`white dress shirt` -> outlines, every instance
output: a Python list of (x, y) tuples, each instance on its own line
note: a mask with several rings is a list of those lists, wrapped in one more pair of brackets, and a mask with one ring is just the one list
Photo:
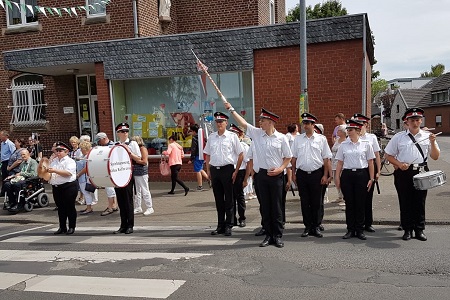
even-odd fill
[(372, 147), (368, 141), (364, 141), (360, 139), (355, 143), (348, 139), (346, 141), (342, 142), (340, 146), (336, 155), (336, 159), (343, 162), (343, 169), (363, 169), (368, 167), (368, 160), (374, 159), (375, 155)]
[(314, 132), (310, 138), (304, 133), (297, 137), (294, 141), (292, 148), (293, 157), (297, 158), (296, 163), (296, 169), (301, 169), (302, 171), (311, 172), (323, 167), (324, 163), (324, 159), (332, 159), (332, 154), (325, 136), (315, 133)]
[(365, 134), (360, 136), (360, 139), (363, 140), (368, 141), (371, 145), (373, 149), (374, 152), (378, 152), (380, 151), (380, 147), (378, 141), (378, 140), (375, 134), (368, 133), (366, 132)]
[(140, 149), (136, 141), (130, 141), (128, 137), (124, 142), (123, 142), (118, 141), (117, 143), (121, 145), (126, 145), (128, 142), (128, 145), (127, 145), (131, 152), (139, 157), (141, 157), (141, 154)]
[[(395, 157), (399, 162), (410, 164), (420, 164), (424, 162), (423, 158), (418, 149), (414, 144), (411, 139), (408, 135), (411, 132), (408, 130), (406, 131), (402, 131), (393, 136), (389, 142), (385, 149), (385, 153)], [(431, 143), (429, 139), (430, 133), (422, 130), (420, 130), (417, 134), (413, 136), (416, 141), (421, 141), (417, 144), (421, 147), (425, 157), (427, 157), (430, 151), (431, 147)], [(439, 148), (437, 141), (436, 143), (437, 150)]]
[(67, 155), (60, 159), (56, 157), (54, 158), (50, 164), (49, 168), (55, 168), (53, 169), (63, 170), (67, 171), (71, 173), (71, 176), (69, 177), (62, 176), (55, 173), (51, 173), (51, 177), (49, 183), (52, 185), (60, 185), (65, 183), (72, 182), (76, 180), (76, 162), (71, 158)]
[(288, 140), (285, 135), (275, 130), (275, 131), (271, 136), (267, 135), (265, 131), (250, 124), (247, 124), (247, 129), (246, 133), (253, 141), (252, 145), (255, 144), (253, 156), (254, 168), (255, 172), (259, 172), (260, 167), (268, 170), (281, 167), (285, 158), (291, 158), (292, 154)]
[(203, 152), (210, 156), (210, 165), (215, 167), (219, 167), (231, 164), (231, 165), (235, 165), (237, 161), (239, 154), (243, 152), (242, 146), (236, 134), (226, 130), (221, 136), (216, 132), (212, 133), (209, 137)]

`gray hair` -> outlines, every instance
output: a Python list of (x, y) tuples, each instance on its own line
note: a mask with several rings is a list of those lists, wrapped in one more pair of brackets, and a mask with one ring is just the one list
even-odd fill
[(345, 125), (339, 125), (337, 131), (347, 132), (346, 131), (347, 126)]

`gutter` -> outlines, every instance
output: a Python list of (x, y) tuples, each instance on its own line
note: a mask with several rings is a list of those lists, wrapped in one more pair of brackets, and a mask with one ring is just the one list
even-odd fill
[(134, 31), (134, 37), (137, 38), (139, 37), (138, 25), (137, 8), (137, 0), (133, 0), (133, 13)]
[(367, 93), (367, 83), (366, 85), (367, 78), (367, 74), (366, 59), (367, 55), (366, 50), (367, 43), (366, 38), (367, 38), (367, 34), (366, 29), (367, 31), (366, 24), (366, 15), (364, 14), (362, 15), (363, 21), (363, 47), (362, 76), (362, 114), (366, 116), (366, 112), (367, 106), (366, 108), (367, 101), (366, 103)]

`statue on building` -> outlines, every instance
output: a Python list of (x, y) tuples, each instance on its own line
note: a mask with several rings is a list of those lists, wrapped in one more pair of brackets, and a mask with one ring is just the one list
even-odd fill
[(159, 16), (161, 17), (165, 17), (170, 18), (170, 14), (171, 2), (170, 0), (160, 0), (159, 11)]

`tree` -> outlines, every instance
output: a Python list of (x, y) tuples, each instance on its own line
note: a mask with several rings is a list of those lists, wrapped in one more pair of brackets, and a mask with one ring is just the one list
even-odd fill
[(445, 65), (444, 65), (440, 63), (438, 64), (433, 66), (432, 64), (431, 68), (431, 72), (425, 72), (421, 73), (420, 77), (424, 78), (425, 77), (438, 77), (442, 75), (445, 71)]
[[(319, 3), (314, 6), (313, 9), (311, 5), (306, 8), (306, 19), (317, 19), (322, 18), (339, 16), (343, 16), (348, 14), (346, 9), (342, 7), (341, 1), (337, 0), (327, 0), (321, 4)], [(291, 22), (300, 21), (300, 8), (298, 3), (294, 8), (289, 10), (288, 14), (286, 17), (286, 22)]]
[(388, 88), (388, 82), (384, 79), (375, 79), (377, 80), (373, 80), (371, 84), (371, 97), (373, 100), (378, 93), (386, 91)]

